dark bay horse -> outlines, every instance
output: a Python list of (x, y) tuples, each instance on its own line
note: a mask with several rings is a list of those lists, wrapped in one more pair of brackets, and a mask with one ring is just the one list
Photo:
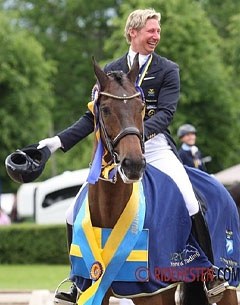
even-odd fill
[[(90, 263), (91, 283), (81, 278), (80, 289), (85, 292), (80, 296), (78, 304), (109, 305), (109, 298), (114, 294), (110, 285), (98, 283), (107, 273), (107, 269), (103, 270), (105, 265), (113, 270), (108, 274), (110, 278), (119, 266), (112, 258), (119, 254), (115, 248), (109, 244), (116, 245), (120, 235), (115, 234), (115, 238), (110, 241), (114, 229), (128, 238), (128, 234), (132, 236), (138, 232), (139, 222), (138, 213), (127, 206), (131, 200), (136, 183), (143, 177), (146, 165), (144, 154), (143, 121), (144, 103), (140, 93), (134, 85), (139, 72), (138, 57), (127, 75), (119, 71), (105, 74), (94, 60), (94, 69), (98, 82), (98, 91), (95, 98), (95, 104), (96, 109), (94, 113), (96, 124), (95, 134), (97, 139), (94, 152), (94, 160), (99, 151), (99, 141), (102, 141), (102, 150), (100, 175), (95, 181), (88, 184), (86, 207), (78, 212), (77, 216), (83, 223), (80, 233), (80, 244), (93, 238), (92, 229), (87, 226), (88, 212), (92, 228), (100, 228), (113, 229), (107, 241), (105, 248), (109, 245), (109, 251), (113, 253), (113, 257), (103, 249), (100, 256), (94, 254), (95, 244), (89, 246), (90, 251), (85, 263), (88, 267), (90, 257), (95, 255), (98, 259), (93, 259), (94, 263)], [(159, 289), (150, 295), (145, 291), (137, 297), (129, 297), (137, 305), (175, 305), (175, 293), (178, 283), (166, 283), (164, 289)], [(226, 290), (221, 301), (217, 305), (237, 305), (236, 290)], [(122, 227), (120, 217), (131, 218), (132, 211), (134, 214), (133, 221), (129, 229)], [(75, 255), (84, 257), (87, 246), (79, 247), (75, 245)], [(87, 303), (99, 289), (104, 296), (100, 297), (93, 303)], [(118, 242), (119, 247), (123, 244), (126, 249), (132, 241)], [(185, 298), (183, 305), (199, 305), (199, 302), (191, 303)], [(74, 238), (78, 239), (76, 231), (73, 235), (73, 244), (77, 244)], [(94, 173), (100, 169), (93, 168), (96, 164), (93, 159), (92, 168)], [(208, 304), (206, 297), (200, 305)], [(193, 293), (199, 293), (198, 287)], [(105, 276), (106, 284), (109, 278)], [(109, 178), (111, 171), (113, 175)], [(84, 293), (90, 290), (89, 294)]]

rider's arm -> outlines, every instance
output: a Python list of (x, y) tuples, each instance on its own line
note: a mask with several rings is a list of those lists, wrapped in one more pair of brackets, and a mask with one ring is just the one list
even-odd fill
[(72, 125), (66, 129), (56, 135), (60, 138), (62, 145), (61, 149), (65, 152), (72, 148), (73, 146), (93, 132), (94, 128), (94, 119), (93, 115), (90, 111), (86, 111), (84, 115), (77, 121)]

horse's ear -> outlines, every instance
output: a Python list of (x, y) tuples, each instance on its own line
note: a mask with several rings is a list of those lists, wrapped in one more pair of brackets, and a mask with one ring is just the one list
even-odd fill
[(94, 72), (100, 85), (100, 88), (103, 89), (105, 88), (108, 81), (108, 77), (107, 75), (100, 67), (97, 63), (93, 55), (92, 58), (94, 70)]
[(130, 70), (127, 75), (127, 76), (133, 84), (134, 83), (135, 83), (139, 73), (139, 53), (137, 53), (134, 58), (133, 64)]

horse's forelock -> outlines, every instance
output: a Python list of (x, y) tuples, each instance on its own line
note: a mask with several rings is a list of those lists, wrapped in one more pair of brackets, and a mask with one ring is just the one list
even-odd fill
[(123, 71), (112, 71), (108, 73), (108, 76), (112, 77), (116, 82), (122, 86), (125, 80), (126, 80), (125, 73), (124, 75)]

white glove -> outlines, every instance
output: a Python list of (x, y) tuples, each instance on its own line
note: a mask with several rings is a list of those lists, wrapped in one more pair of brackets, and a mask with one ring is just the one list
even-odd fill
[(38, 149), (40, 149), (46, 146), (48, 147), (51, 152), (52, 155), (57, 149), (59, 149), (62, 145), (60, 138), (58, 136), (54, 136), (54, 137), (44, 139), (40, 141), (39, 140), (39, 144), (37, 148)]

